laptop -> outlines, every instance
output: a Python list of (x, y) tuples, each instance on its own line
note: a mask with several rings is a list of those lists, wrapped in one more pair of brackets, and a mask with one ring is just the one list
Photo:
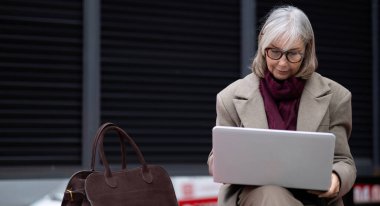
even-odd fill
[(215, 182), (222, 183), (249, 185), (276, 185), (289, 188), (326, 191), (330, 188), (335, 142), (335, 135), (331, 133), (325, 133), (279, 130), (234, 127), (216, 126), (212, 130), (213, 136), (213, 146), (214, 162), (213, 177)]

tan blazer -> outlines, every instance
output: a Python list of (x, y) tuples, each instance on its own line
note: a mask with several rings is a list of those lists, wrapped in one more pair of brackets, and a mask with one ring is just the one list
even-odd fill
[[(349, 192), (355, 181), (356, 177), (356, 169), (354, 161), (352, 157), (348, 143), (352, 127), (351, 93), (347, 89), (335, 82), (315, 72), (307, 81), (300, 101), (297, 123), (297, 130), (304, 131), (330, 132), (336, 134), (336, 141), (333, 171), (337, 173), (340, 179), (341, 187), (338, 196), (330, 201), (331, 205), (343, 205), (342, 196)], [(268, 128), (267, 120), (262, 97), (259, 90), (259, 79), (255, 74), (251, 74), (242, 79), (238, 80), (232, 83), (218, 94), (216, 107), (217, 113), (216, 125), (227, 126), (262, 128)], [(211, 150), (208, 160), (210, 174), (212, 174), (213, 162), (213, 154)], [(221, 190), (227, 190), (231, 187), (227, 186), (223, 186)], [(227, 191), (220, 191), (222, 195)]]

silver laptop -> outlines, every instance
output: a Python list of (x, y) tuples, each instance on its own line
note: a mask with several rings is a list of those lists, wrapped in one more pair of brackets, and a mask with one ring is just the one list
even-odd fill
[(307, 132), (280, 130), (261, 129), (233, 127), (215, 126), (213, 129), (214, 171), (213, 177), (215, 182), (224, 183), (250, 185), (277, 185), (289, 188), (293, 188), (324, 191), (328, 190), (330, 186), (335, 143), (335, 136), (330, 133)]

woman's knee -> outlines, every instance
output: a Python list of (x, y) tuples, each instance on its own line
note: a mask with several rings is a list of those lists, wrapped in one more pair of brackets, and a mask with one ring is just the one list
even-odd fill
[(256, 188), (256, 191), (264, 195), (276, 195), (274, 196), (283, 195), (291, 195), (290, 191), (282, 187), (273, 185), (267, 185), (265, 186), (261, 186)]
[(246, 186), (243, 190), (241, 195), (257, 196), (262, 197), (268, 197), (275, 196), (275, 197), (287, 195), (292, 195), (288, 190), (282, 187), (278, 186), (271, 185), (267, 185), (265, 186), (261, 186), (257, 187), (251, 186)]
[(266, 186), (255, 187), (249, 186), (245, 187), (242, 191), (239, 197), (239, 205), (301, 205), (303, 204), (296, 199), (295, 199), (291, 192), (284, 188), (279, 186), (268, 185)]

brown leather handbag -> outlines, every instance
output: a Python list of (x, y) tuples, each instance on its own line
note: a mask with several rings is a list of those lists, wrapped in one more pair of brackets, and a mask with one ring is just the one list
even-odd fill
[[(80, 171), (74, 174), (70, 179), (63, 197), (62, 206), (145, 206), (149, 205), (162, 206), (176, 206), (178, 205), (173, 186), (169, 176), (166, 171), (162, 167), (154, 165), (148, 165), (145, 161), (141, 152), (131, 137), (123, 130), (117, 126), (111, 123), (105, 123), (99, 128), (93, 143), (92, 153), (91, 170), (85, 171)], [(120, 139), (122, 155), (122, 170), (118, 171), (112, 172), (110, 168), (104, 152), (103, 142), (105, 133), (111, 130), (116, 131)], [(136, 153), (142, 167), (126, 170), (125, 151), (125, 146), (124, 141), (128, 141)], [(104, 171), (95, 171), (94, 167), (97, 147), (99, 147), (100, 158), (104, 166)]]

